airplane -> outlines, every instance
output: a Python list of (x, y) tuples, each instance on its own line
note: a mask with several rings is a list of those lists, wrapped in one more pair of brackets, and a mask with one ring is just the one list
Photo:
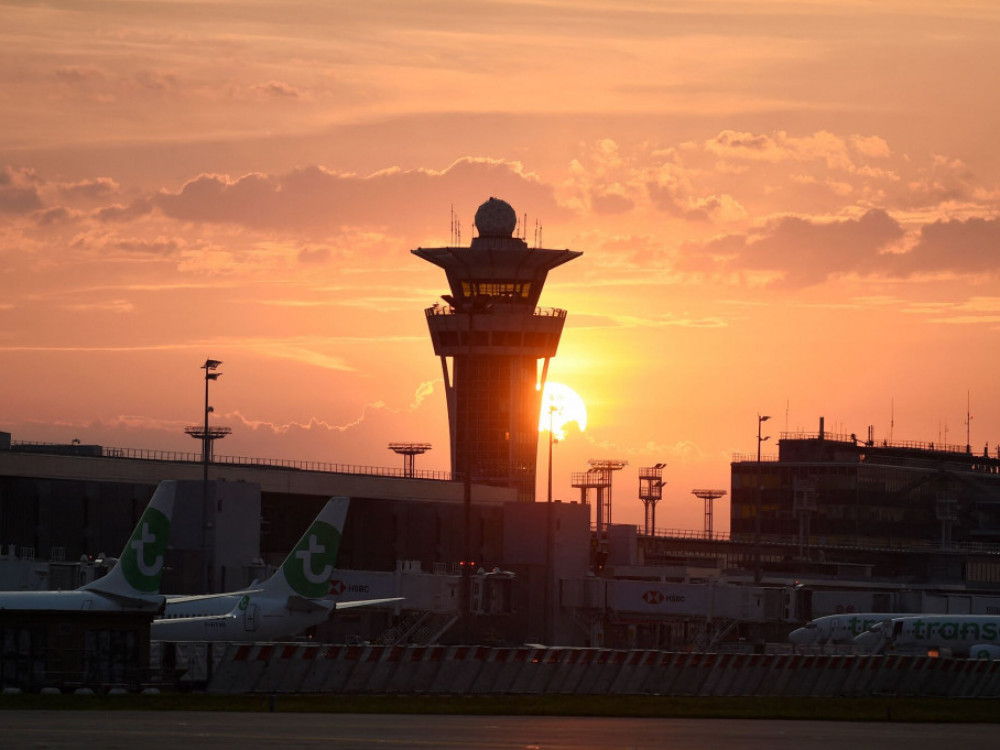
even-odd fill
[(326, 600), (349, 504), (348, 497), (336, 497), (330, 499), (276, 572), (259, 586), (222, 594), (168, 597), (163, 615), (151, 624), (151, 640), (172, 642), (187, 641), (267, 641), (294, 635), (325, 621), (337, 610), (401, 601), (402, 597), (339, 602)]
[(873, 625), (853, 639), (854, 644), (875, 652), (881, 652), (888, 649), (921, 650), (928, 652), (948, 650), (953, 656), (966, 656), (978, 659), (1000, 659), (1000, 616), (990, 615), (953, 615), (908, 615), (882, 621)]
[(913, 614), (887, 613), (845, 613), (824, 616), (812, 620), (789, 634), (788, 640), (797, 645), (818, 645), (851, 643), (854, 638), (875, 624), (890, 619), (910, 616)]
[(163, 609), (165, 598), (159, 593), (176, 493), (176, 481), (163, 481), (158, 486), (119, 558), (117, 564), (104, 576), (73, 590), (65, 591), (28, 591), (0, 592), (0, 610), (7, 612), (16, 611), (143, 611), (158, 612)]

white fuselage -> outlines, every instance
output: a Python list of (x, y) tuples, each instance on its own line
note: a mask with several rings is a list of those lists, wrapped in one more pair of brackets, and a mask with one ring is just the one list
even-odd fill
[(796, 645), (814, 645), (851, 643), (854, 638), (874, 625), (885, 620), (906, 616), (901, 614), (885, 613), (847, 613), (824, 616), (813, 620), (789, 634), (789, 640)]
[(163, 597), (155, 594), (142, 597), (135, 597), (127, 604), (94, 591), (78, 589), (69, 591), (28, 591), (0, 592), (0, 611), (9, 610), (44, 611), (103, 611), (112, 612), (135, 611), (158, 611), (163, 605)]
[[(329, 609), (319, 606), (309, 611), (292, 611), (286, 607), (284, 601), (248, 594), (237, 595), (230, 597), (216, 597), (174, 606), (173, 616), (169, 615), (172, 606), (168, 603), (166, 615), (151, 624), (151, 640), (164, 641), (269, 641), (298, 634), (307, 629), (328, 619), (333, 609), (332, 602)], [(218, 600), (229, 601), (229, 606), (223, 615), (218, 612)]]
[(194, 596), (167, 596), (163, 613), (157, 620), (210, 616), (215, 615), (224, 615), (233, 611), (241, 598), (249, 593), (245, 591), (236, 591), (218, 595)]
[(1000, 616), (970, 615), (913, 615), (895, 618), (888, 622), (878, 623), (853, 640), (858, 645), (870, 648), (918, 648), (922, 650), (934, 650), (947, 649), (955, 655), (967, 655), (974, 646), (1000, 646)]

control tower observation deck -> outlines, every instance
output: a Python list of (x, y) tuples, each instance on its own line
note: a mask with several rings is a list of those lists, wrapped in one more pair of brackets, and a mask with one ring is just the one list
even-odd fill
[(518, 217), (507, 202), (492, 198), (480, 206), (474, 219), (478, 234), (469, 247), (417, 248), (412, 253), (446, 270), (450, 293), (441, 297), (448, 305), (437, 304), (425, 311), (435, 353), (441, 360), (447, 398), (453, 474), (483, 484), (517, 488), (519, 501), (534, 502), (541, 396), (550, 360), (556, 353), (567, 311), (537, 307), (548, 271), (583, 254), (576, 251), (529, 248), (524, 240), (513, 236)]

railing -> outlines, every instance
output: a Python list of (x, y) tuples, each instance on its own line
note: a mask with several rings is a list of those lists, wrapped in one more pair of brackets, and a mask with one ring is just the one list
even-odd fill
[[(757, 458), (756, 454), (733, 453), (732, 456), (732, 463), (741, 463), (746, 462), (755, 463), (757, 462)], [(779, 456), (773, 455), (760, 455), (760, 463), (771, 462), (779, 462)]]
[[(857, 541), (844, 537), (831, 537), (813, 534), (808, 541), (808, 546), (814, 548), (875, 551), (906, 552), (932, 552), (951, 551), (969, 553), (1000, 554), (1000, 544), (981, 542), (956, 542), (943, 549), (940, 542), (929, 540), (900, 540), (888, 538), (868, 538)], [(710, 534), (705, 530), (655, 528), (652, 537), (660, 538), (711, 541), (721, 541), (746, 544), (752, 544), (755, 540), (754, 534), (732, 534), (728, 531), (714, 531)], [(763, 534), (759, 536), (761, 544), (785, 547), (800, 547), (800, 541), (797, 536), (773, 535)], [(635, 525), (638, 536), (645, 536), (642, 526)], [(591, 531), (596, 533), (598, 527), (591, 521)]]
[[(449, 481), (453, 478), (451, 472), (443, 471), (417, 470), (409, 475), (405, 469), (364, 465), (340, 464), (327, 462), (236, 456), (214, 456), (210, 464), (270, 469), (285, 469), (329, 473), (442, 480)], [(181, 463), (202, 463), (201, 453), (110, 447), (102, 447), (100, 456), (110, 458)], [(51, 451), (32, 451), (63, 455), (74, 455), (63, 450), (64, 446), (58, 444), (11, 441), (12, 451), (25, 445), (34, 448), (51, 448)]]
[[(536, 307), (533, 312), (533, 316), (546, 317), (554, 317), (565, 318), (567, 314), (567, 310), (556, 308), (550, 308)], [(435, 305), (425, 309), (425, 315), (428, 317), (439, 315), (451, 315), (458, 314), (454, 307), (444, 305)], [(481, 315), (487, 315), (487, 313), (481, 313)]]
[[(728, 541), (730, 536), (728, 531), (714, 531), (710, 534), (706, 531), (687, 529), (664, 529), (658, 528), (654, 530), (654, 537), (693, 539), (712, 541)], [(645, 536), (642, 526), (635, 525), (638, 536)], [(591, 531), (596, 533), (597, 527), (596, 523), (591, 522)], [(612, 524), (616, 526), (624, 526), (628, 524)]]
[[(871, 442), (860, 438), (855, 434), (848, 435), (824, 432), (821, 437), (827, 441), (848, 443), (864, 447), (887, 448), (897, 448), (950, 453), (971, 454), (970, 446), (923, 441), (901, 440), (875, 440)], [(783, 440), (820, 440), (820, 433), (796, 432), (782, 432), (779, 438)]]
[[(842, 537), (832, 538), (820, 535), (812, 535), (808, 541), (808, 546), (813, 548), (894, 552), (934, 552), (949, 551), (969, 553), (1000, 554), (1000, 544), (981, 542), (955, 542), (944, 548), (938, 542), (930, 540), (900, 540), (888, 538), (867, 538), (857, 541)], [(686, 529), (655, 529), (653, 536), (667, 538), (712, 541), (723, 541), (746, 544), (753, 544), (755, 540), (754, 533), (732, 535), (729, 531), (714, 531), (711, 536), (705, 531)], [(796, 537), (763, 534), (759, 536), (761, 544), (771, 546), (800, 547), (800, 540)], [(644, 536), (641, 527), (635, 526), (639, 535)], [(591, 523), (591, 529), (595, 530), (595, 525)]]

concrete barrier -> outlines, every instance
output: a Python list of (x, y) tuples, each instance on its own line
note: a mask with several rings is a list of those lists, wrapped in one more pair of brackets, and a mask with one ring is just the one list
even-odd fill
[(321, 647), (314, 645), (279, 644), (272, 649), (268, 663), (260, 675), (253, 691), (264, 693), (285, 693), (302, 692), (302, 682)]
[(216, 669), (208, 686), (209, 692), (228, 693), (240, 693), (253, 692), (261, 676), (267, 668), (267, 661), (274, 646), (267, 644), (230, 644)]
[(231, 644), (216, 653), (219, 660), (207, 688), (214, 693), (327, 693), (586, 694), (811, 697), (894, 695), (954, 697), (1000, 697), (1000, 661), (947, 659), (900, 655), (674, 653), (661, 651), (523, 647), (495, 648), (476, 646), (349, 646), (301, 644)]
[(447, 648), (441, 664), (427, 690), (433, 693), (445, 693), (466, 694), (471, 692), (490, 650), (482, 646), (453, 646)]

